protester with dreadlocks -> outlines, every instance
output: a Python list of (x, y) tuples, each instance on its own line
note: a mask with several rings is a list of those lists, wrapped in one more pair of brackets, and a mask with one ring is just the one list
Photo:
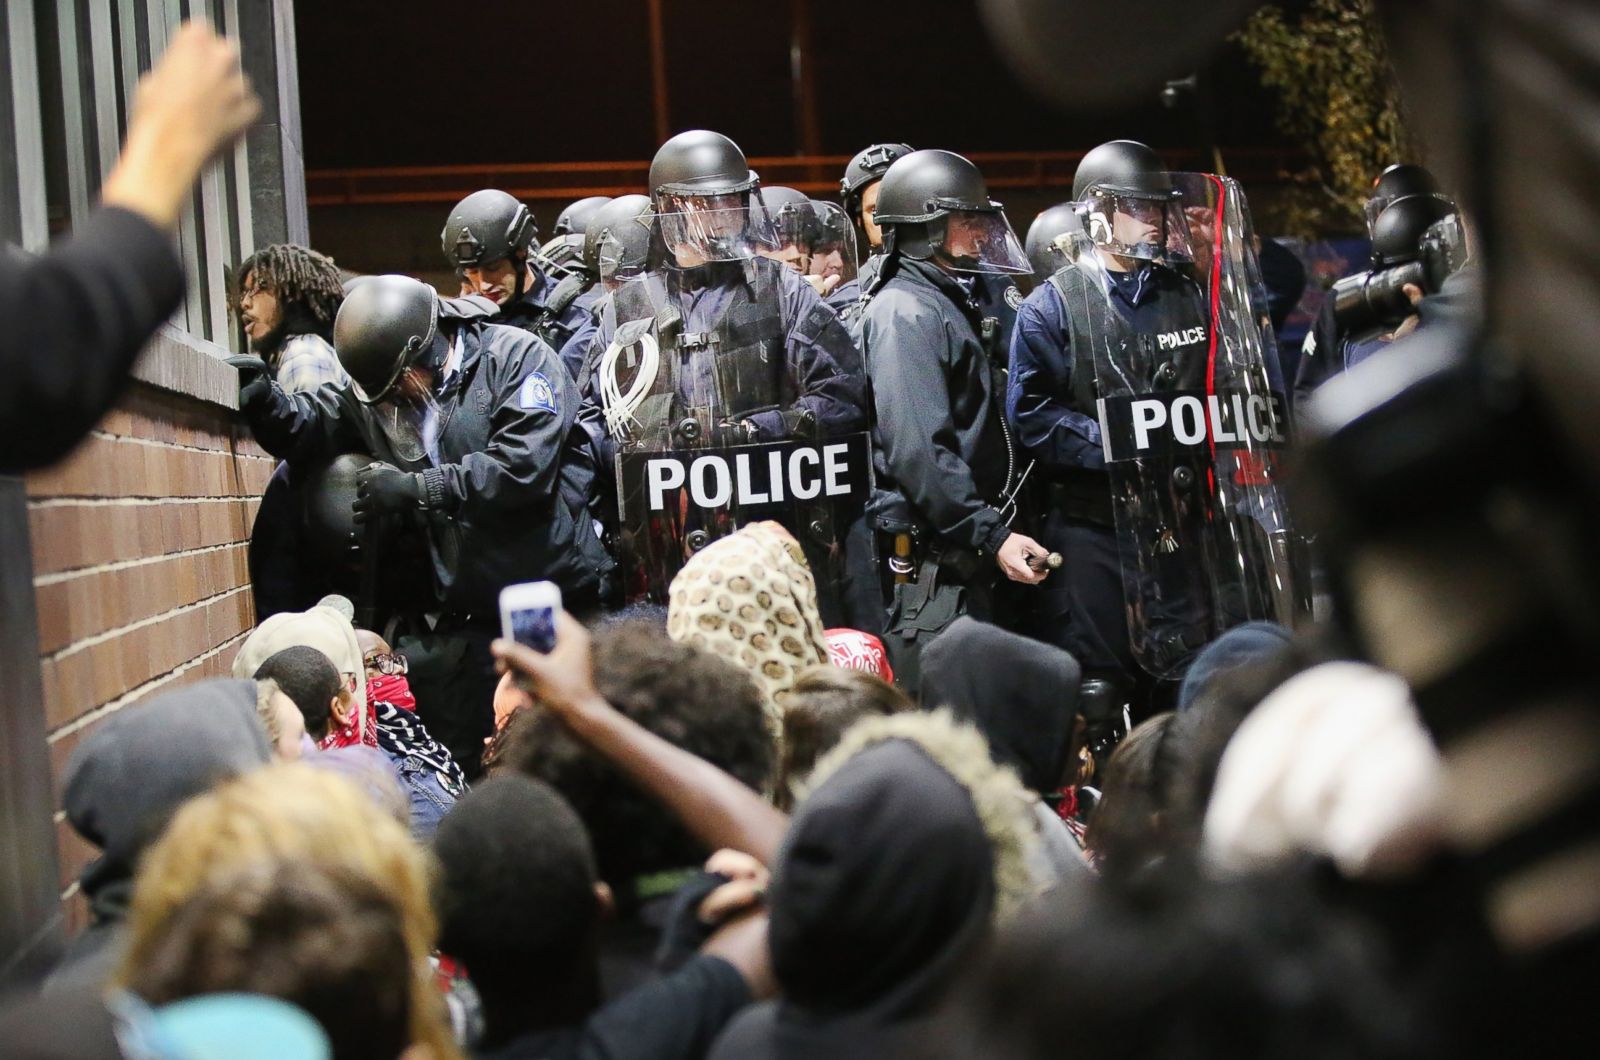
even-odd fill
[[(257, 250), (235, 269), (229, 304), (248, 341), (250, 353), (262, 357), (284, 392), (311, 392), (328, 383), (341, 387), (349, 381), (331, 343), (333, 323), (345, 294), (333, 259), (310, 248), (293, 244), (273, 244)], [(258, 620), (280, 612), (304, 611), (332, 587), (350, 590), (308, 555), (310, 544), (304, 536), (302, 513), (316, 498), (306, 495), (304, 483), (326, 477), (325, 462), (292, 468), (287, 462), (279, 464), (262, 497), (250, 540), (248, 558)]]
[(338, 270), (332, 259), (312, 249), (294, 244), (273, 244), (258, 251), (239, 264), (230, 304), (246, 335), (251, 351), (265, 358), (279, 385), (287, 392), (312, 391), (327, 382), (342, 386), (348, 379), (330, 344), (333, 322), (344, 296)]

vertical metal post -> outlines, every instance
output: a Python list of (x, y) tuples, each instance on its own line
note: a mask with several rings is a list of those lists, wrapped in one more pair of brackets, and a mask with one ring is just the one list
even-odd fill
[(790, 0), (790, 71), (795, 120), (796, 155), (815, 156), (821, 153), (813, 56), (810, 5), (809, 0)]
[(86, 218), (89, 208), (91, 174), (87, 165), (88, 149), (85, 133), (87, 126), (83, 88), (82, 59), (78, 38), (79, 8), (77, 0), (56, 0), (55, 19), (60, 69), (60, 84), (65, 152), (69, 224), (75, 227)]
[(45, 191), (44, 152), (38, 85), (39, 70), (36, 52), (35, 23), (31, 0), (5, 0), (5, 84), (0, 90), (5, 106), (0, 132), (9, 132), (10, 136), (0, 136), (0, 152), (11, 152), (5, 159), (5, 173), (0, 178), (0, 210), (8, 214), (5, 237), (32, 251), (42, 251), (48, 244), (47, 196)]
[(113, 22), (110, 7), (96, 4), (88, 9), (88, 37), (92, 70), (88, 87), (92, 93), (97, 151), (97, 169), (90, 176), (95, 194), (115, 163), (120, 147), (119, 119), (117, 110), (116, 43), (113, 37)]
[(662, 10), (662, 0), (647, 0), (649, 19), (653, 100), (656, 142), (661, 144), (670, 137), (669, 106)]
[[(42, 696), (31, 546), (24, 484), (20, 478), (0, 476), (0, 631), (0, 757), (0, 865), (0, 990), (31, 980), (51, 964), (63, 938), (53, 816), (54, 797)], [(6, 0), (0, 7), (0, 240), (43, 251), (48, 240), (36, 35), (32, 0)]]

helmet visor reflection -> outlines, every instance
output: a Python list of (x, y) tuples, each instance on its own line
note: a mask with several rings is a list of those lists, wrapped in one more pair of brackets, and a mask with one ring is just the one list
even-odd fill
[(1002, 211), (955, 210), (944, 219), (944, 233), (939, 246), (940, 257), (954, 270), (974, 273), (1025, 274), (1033, 272), (1021, 243)]

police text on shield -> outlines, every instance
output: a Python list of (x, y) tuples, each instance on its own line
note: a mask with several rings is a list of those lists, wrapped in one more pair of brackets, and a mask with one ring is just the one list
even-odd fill
[(743, 511), (798, 502), (830, 501), (848, 497), (865, 498), (871, 489), (870, 454), (865, 435), (812, 442), (786, 442), (671, 453), (637, 453), (619, 458), (625, 507), (630, 499), (641, 498), (650, 513), (676, 508), (679, 494), (686, 491), (690, 504), (703, 509), (731, 508)]
[(1102, 399), (1099, 404), (1103, 446), (1107, 462), (1145, 457), (1178, 449), (1208, 445), (1226, 449), (1278, 449), (1288, 444), (1284, 396), (1270, 391), (1219, 390), (1215, 392), (1177, 391)]

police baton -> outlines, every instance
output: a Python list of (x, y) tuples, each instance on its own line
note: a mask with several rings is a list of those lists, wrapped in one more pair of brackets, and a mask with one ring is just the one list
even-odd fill
[(1042, 556), (1029, 555), (1026, 560), (1029, 567), (1036, 571), (1046, 570), (1051, 571), (1059, 570), (1063, 563), (1063, 558), (1059, 552), (1051, 552)]

